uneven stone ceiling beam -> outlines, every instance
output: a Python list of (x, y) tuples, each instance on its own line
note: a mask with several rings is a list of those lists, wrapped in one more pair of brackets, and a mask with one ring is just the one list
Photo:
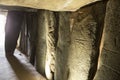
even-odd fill
[(97, 1), (102, 1), (100, 0), (0, 0), (0, 5), (9, 6), (16, 6), (27, 7), (39, 9), (44, 9), (54, 11), (75, 11), (80, 8), (84, 6)]

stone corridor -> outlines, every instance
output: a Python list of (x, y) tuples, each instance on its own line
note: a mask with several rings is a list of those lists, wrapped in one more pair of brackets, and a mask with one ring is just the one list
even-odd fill
[(17, 50), (15, 52), (14, 56), (6, 58), (5, 56), (5, 52), (4, 52), (3, 48), (0, 48), (0, 80), (46, 80), (45, 78), (41, 76), (38, 72), (36, 72), (35, 68), (29, 63), (27, 58), (21, 53)]
[[(120, 0), (53, 0), (53, 2), (56, 1), (56, 3), (52, 3), (51, 0), (45, 0), (45, 2), (41, 0), (18, 0), (20, 1), (14, 0), (0, 0), (0, 11), (2, 12), (6, 11), (8, 13), (5, 28), (5, 42), (1, 42), (5, 44), (5, 51), (4, 53), (3, 46), (0, 49), (0, 80), (58, 80), (120, 80), (120, 22)], [(10, 53), (12, 55), (15, 49), (14, 56), (5, 57), (5, 53)], [(2, 39), (0, 34), (0, 41)], [(0, 26), (1, 28), (1, 23)]]

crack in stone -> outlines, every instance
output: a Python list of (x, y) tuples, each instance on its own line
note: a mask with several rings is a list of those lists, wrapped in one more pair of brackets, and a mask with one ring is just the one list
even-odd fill
[(119, 75), (120, 75), (120, 71), (117, 70), (113, 68), (102, 63), (103, 66), (107, 68), (108, 68), (113, 71)]
[(118, 54), (120, 53), (112, 50), (107, 49), (103, 47), (103, 50), (113, 53)]

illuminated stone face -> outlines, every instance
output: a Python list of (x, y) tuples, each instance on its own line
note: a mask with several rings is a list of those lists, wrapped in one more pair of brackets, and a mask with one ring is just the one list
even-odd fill
[(6, 13), (8, 12), (0, 12), (0, 47), (3, 47), (4, 43), (4, 38), (5, 35), (4, 32), (5, 34), (4, 30), (5, 32), (4, 28), (6, 21)]
[(21, 6), (34, 8), (41, 9), (45, 9), (55, 11), (75, 11), (81, 7), (82, 7), (91, 3), (98, 1), (101, 1), (99, 0), (51, 0), (53, 1), (49, 0), (0, 0), (0, 4), (2, 5), (11, 6)]

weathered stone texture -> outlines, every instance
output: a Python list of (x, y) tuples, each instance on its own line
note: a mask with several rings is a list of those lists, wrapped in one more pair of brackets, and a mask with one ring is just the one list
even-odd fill
[[(50, 79), (54, 78), (54, 80), (93, 80), (95, 74), (97, 69), (98, 58), (99, 54), (99, 48), (102, 34), (103, 30), (103, 26), (105, 14), (106, 2), (102, 2), (96, 3), (89, 6), (84, 7), (79, 10), (75, 12), (54, 12), (42, 10), (39, 10), (36, 17), (36, 19), (38, 15), (38, 27), (36, 27), (36, 31), (35, 33), (35, 28), (31, 28), (30, 32), (31, 42), (34, 48), (35, 47), (37, 48), (32, 50), (34, 52), (35, 49), (35, 62), (37, 70), (43, 75)], [(119, 37), (118, 37), (114, 39), (116, 46), (118, 46), (115, 51), (118, 49), (119, 45), (118, 45), (119, 41)], [(119, 57), (115, 54), (116, 59), (115, 60)], [(110, 28), (111, 31), (115, 29)], [(114, 46), (109, 46), (109, 48), (113, 47)], [(109, 57), (113, 57), (110, 54)], [(103, 57), (104, 58), (104, 60), (108, 59)], [(112, 60), (115, 64), (114, 59)], [(33, 24), (36, 22), (32, 21), (34, 22)], [(108, 33), (107, 30), (106, 33)], [(116, 34), (115, 32), (116, 36), (118, 33)], [(105, 64), (109, 62), (105, 61), (107, 62)], [(110, 69), (105, 69), (108, 70)]]
[[(69, 26), (71, 26), (71, 42), (69, 52), (68, 62), (69, 70), (69, 76), (68, 80), (91, 80), (93, 79), (97, 69), (97, 65), (99, 53), (99, 49), (101, 37), (103, 24), (104, 22), (105, 10), (106, 6), (105, 2), (101, 2), (90, 6), (85, 7), (81, 9), (76, 12), (72, 13), (71, 18), (71, 23), (73, 23)], [(100, 11), (96, 10), (99, 9)], [(100, 16), (102, 17), (99, 17)]]
[(98, 70), (94, 79), (95, 80), (119, 80), (120, 78), (120, 54), (119, 56), (120, 50), (120, 44), (119, 46), (120, 42), (120, 0), (109, 0), (107, 4), (106, 14), (104, 26), (105, 27), (104, 30), (103, 37), (104, 35), (103, 40), (105, 40), (101, 42), (103, 42), (103, 46), (102, 51), (100, 57)]
[(26, 15), (26, 20), (27, 32), (27, 36), (28, 40), (27, 45), (28, 43), (28, 48), (27, 53), (31, 64), (34, 65), (35, 65), (35, 58), (36, 52), (36, 48), (37, 42), (36, 44), (37, 40), (36, 42), (37, 37), (37, 33), (38, 23), (38, 17), (37, 12), (27, 12)]
[(19, 43), (18, 47), (19, 45), (18, 49), (23, 53), (26, 55), (27, 55), (27, 31), (26, 20), (25, 15), (26, 17), (25, 13), (24, 16), (23, 23), (21, 29), (20, 35), (19, 39), (20, 38)]
[(37, 49), (36, 54), (36, 65), (37, 69), (41, 74), (45, 75), (48, 79), (52, 79), (54, 75), (53, 74), (55, 71), (55, 34), (54, 36), (56, 27), (55, 21), (56, 23), (55, 19), (54, 12), (43, 10), (39, 10), (38, 17), (39, 15), (38, 20), (38, 25), (39, 25), (37, 29), (38, 29), (37, 38), (37, 47), (36, 51)]
[(45, 9), (55, 11), (74, 11), (80, 8), (81, 7), (82, 7), (89, 4), (97, 1), (102, 1), (100, 0), (83, 0), (85, 1), (81, 0), (51, 0), (53, 1), (49, 0), (28, 0), (30, 1), (26, 0), (0, 0), (0, 5), (13, 6), (17, 6), (30, 7), (40, 9)]
[(68, 74), (68, 63), (67, 65), (69, 52), (70, 40), (70, 24), (69, 17), (69, 13), (65, 12), (61, 12), (60, 14), (59, 12), (59, 23), (58, 27), (59, 25), (58, 37), (58, 41), (56, 49), (56, 58), (55, 56), (56, 60), (56, 62), (55, 66), (56, 64), (55, 69), (56, 67), (55, 74), (55, 80), (67, 80)]
[(55, 36), (56, 32), (55, 34), (56, 26), (56, 22), (54, 12), (48, 11), (47, 10), (46, 16), (46, 20), (47, 34), (46, 36), (47, 40), (47, 50), (46, 57), (46, 61), (45, 65), (46, 63), (45, 67), (46, 77), (51, 80), (53, 80), (51, 79), (55, 76), (54, 75), (53, 73), (55, 72), (55, 43), (56, 39), (55, 41)]
[(88, 80), (89, 72), (89, 71), (91, 67), (91, 63), (92, 55), (94, 58), (93, 54), (95, 54), (95, 51), (96, 53), (94, 46), (95, 48), (95, 43), (96, 35), (95, 37), (96, 32), (97, 24), (94, 18), (91, 13), (91, 8), (84, 8), (83, 11), (81, 9), (81, 14), (80, 12), (74, 20), (75, 20), (75, 21), (72, 28), (71, 35), (71, 43), (69, 51), (69, 56), (68, 60), (69, 68), (70, 71), (68, 80)]
[(46, 36), (47, 34), (46, 19), (46, 15), (47, 11), (42, 10), (38, 12), (38, 25), (37, 32), (38, 36), (36, 40), (37, 45), (35, 46), (37, 47), (36, 50), (36, 67), (38, 71), (39, 72), (43, 75), (45, 76), (45, 62), (46, 58), (47, 46)]

